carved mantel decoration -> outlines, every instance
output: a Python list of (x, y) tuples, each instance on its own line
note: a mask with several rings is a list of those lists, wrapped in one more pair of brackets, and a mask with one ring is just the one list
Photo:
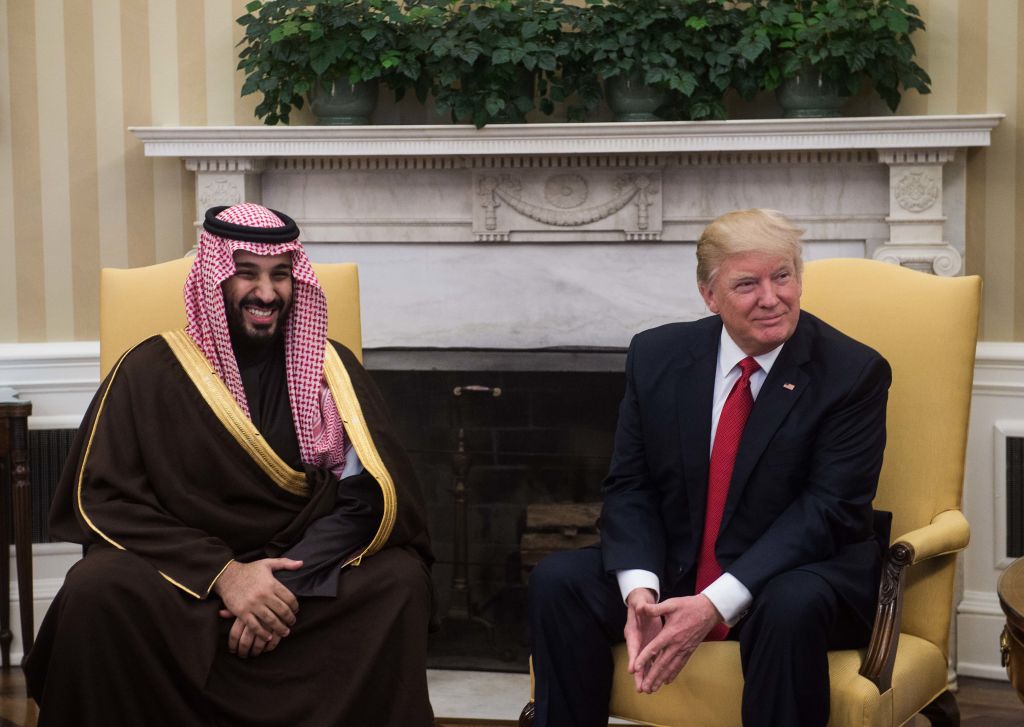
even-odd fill
[[(149, 156), (181, 158), (196, 177), (196, 221), (209, 206), (252, 200), (285, 210), (299, 222), (314, 259), (358, 261), (364, 281), (364, 310), (370, 346), (476, 346), (625, 345), (629, 333), (662, 321), (703, 315), (703, 306), (693, 287), (693, 243), (708, 221), (727, 210), (755, 206), (780, 209), (806, 230), (807, 258), (843, 256), (871, 257), (941, 275), (962, 273), (965, 231), (965, 159), (968, 149), (986, 146), (1002, 115), (983, 115), (689, 122), (492, 125), (479, 130), (466, 126), (267, 127), (162, 127), (133, 129)], [(461, 307), (441, 300), (433, 286), (464, 302)]]
[[(490, 174), (475, 174), (475, 186), (480, 199), (474, 214), (473, 234), (477, 241), (510, 241), (513, 230), (524, 232), (551, 230), (556, 227), (570, 230), (575, 241), (585, 241), (596, 231), (613, 231), (622, 234), (625, 240), (657, 240), (661, 238), (660, 169), (639, 169), (609, 174), (604, 169), (590, 170), (586, 177), (578, 172), (563, 173), (556, 169), (542, 172), (494, 175)], [(501, 208), (509, 210), (512, 214), (500, 212)]]

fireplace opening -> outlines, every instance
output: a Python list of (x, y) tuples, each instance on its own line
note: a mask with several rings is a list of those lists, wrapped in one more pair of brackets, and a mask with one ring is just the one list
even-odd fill
[(437, 560), (432, 572), (439, 627), (430, 637), (428, 664), (434, 668), (527, 671), (529, 653), (526, 622), (526, 588), (530, 567), (547, 551), (583, 546), (596, 540), (596, 519), (601, 483), (607, 472), (619, 404), (624, 390), (624, 351), (612, 349), (546, 349), (541, 351), (449, 350), (437, 351), (367, 350), (366, 364), (388, 404), (399, 438), (410, 454), (427, 502), (432, 545)]

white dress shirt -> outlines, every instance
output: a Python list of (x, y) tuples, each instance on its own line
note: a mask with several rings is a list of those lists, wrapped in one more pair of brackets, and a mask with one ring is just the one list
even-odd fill
[(350, 440), (346, 438), (345, 455), (345, 464), (339, 480), (360, 474), (364, 469), (362, 464)]
[[(710, 440), (708, 444), (710, 455), (719, 421), (726, 399), (741, 375), (739, 364), (747, 356), (731, 338), (723, 326), (720, 341), (714, 389)], [(721, 615), (728, 626), (734, 626), (746, 612), (752, 601), (752, 595), (742, 583), (728, 572), (724, 572), (720, 577), (706, 587), (702, 592), (712, 603)], [(615, 572), (623, 601), (633, 589), (648, 588), (660, 599), (660, 581), (655, 573), (641, 569), (628, 569)], [(751, 394), (755, 400), (771, 368), (775, 362), (783, 346), (781, 345), (767, 353), (754, 357), (761, 368), (750, 377)]]

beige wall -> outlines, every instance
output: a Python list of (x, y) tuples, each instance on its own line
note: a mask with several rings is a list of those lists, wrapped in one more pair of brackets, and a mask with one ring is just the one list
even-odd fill
[[(84, 340), (97, 338), (99, 267), (143, 265), (176, 257), (191, 246), (194, 196), (191, 176), (177, 160), (148, 160), (127, 126), (255, 124), (253, 98), (239, 99), (241, 76), (233, 71), (240, 29), (233, 20), (243, 12), (245, 0), (0, 0), (0, 342)], [(1024, 110), (1024, 62), (1017, 41), (1024, 37), (1024, 12), (1017, 0), (917, 0), (930, 29), (917, 41), (923, 64), (932, 76), (934, 92), (929, 96), (907, 95), (900, 114), (1006, 113), (989, 149), (972, 153), (968, 161), (967, 270), (985, 278), (984, 340), (1024, 341), (1024, 208), (1018, 214), (1017, 203), (1024, 199), (1024, 139), (1017, 129)]]

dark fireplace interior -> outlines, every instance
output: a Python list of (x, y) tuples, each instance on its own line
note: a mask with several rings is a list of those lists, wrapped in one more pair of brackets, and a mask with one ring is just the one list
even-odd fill
[[(412, 459), (428, 502), (432, 542), (437, 561), (432, 569), (440, 626), (430, 639), (430, 667), (527, 671), (529, 653), (525, 618), (527, 573), (537, 550), (575, 547), (594, 539), (593, 528), (549, 527), (531, 543), (524, 543), (528, 507), (559, 503), (599, 503), (600, 485), (607, 471), (618, 407), (624, 388), (621, 352), (563, 355), (510, 353), (503, 371), (502, 357), (491, 353), (478, 362), (461, 356), (454, 370), (404, 370), (375, 368), (373, 355), (366, 362), (388, 403), (401, 438)], [(465, 522), (465, 542), (461, 541), (460, 518)]]

